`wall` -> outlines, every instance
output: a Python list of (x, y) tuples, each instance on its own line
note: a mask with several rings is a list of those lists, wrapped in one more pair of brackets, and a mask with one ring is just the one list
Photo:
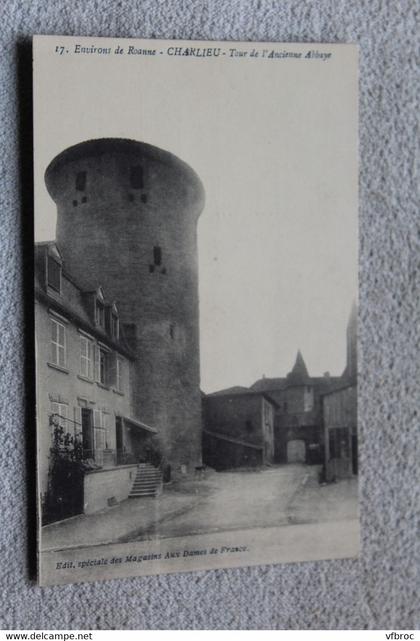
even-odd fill
[[(344, 478), (352, 475), (352, 434), (356, 434), (357, 418), (357, 389), (354, 385), (326, 395), (323, 400), (325, 462), (326, 476), (327, 480), (332, 480), (336, 478)], [(339, 453), (332, 452), (330, 448), (330, 438), (336, 434), (335, 430), (340, 430), (341, 437), (345, 442), (340, 448)]]
[[(109, 447), (115, 448), (115, 416), (132, 416), (130, 379), (131, 365), (129, 359), (124, 359), (123, 395), (116, 391), (112, 386), (108, 389), (95, 382), (83, 380), (79, 375), (80, 369), (80, 335), (76, 326), (69, 322), (62, 321), (66, 328), (67, 352), (67, 366), (64, 371), (51, 365), (51, 345), (50, 314), (45, 306), (37, 301), (35, 307), (36, 339), (37, 383), (37, 413), (39, 424), (38, 436), (39, 468), (40, 492), (44, 493), (47, 488), (47, 481), (52, 431), (49, 420), (52, 411), (50, 402), (54, 401), (68, 404), (68, 417), (72, 420), (81, 421), (76, 409), (85, 406), (91, 409), (99, 409), (109, 414)], [(69, 422), (69, 428), (74, 429), (74, 423)], [(80, 424), (76, 429), (81, 430)]]
[[(5, 552), (0, 581), (3, 598), (0, 620), (1, 628), (68, 629), (110, 628), (149, 629), (300, 629), (417, 629), (418, 586), (415, 557), (418, 536), (415, 506), (419, 506), (418, 461), (414, 448), (418, 438), (417, 382), (419, 378), (418, 335), (413, 320), (418, 317), (418, 250), (415, 239), (418, 211), (415, 197), (418, 180), (412, 153), (418, 108), (416, 67), (413, 61), (417, 38), (416, 6), (411, 0), (351, 3), (341, 0), (234, 2), (189, 0), (180, 6), (178, 0), (169, 0), (164, 4), (149, 0), (118, 4), (111, 0), (102, 0), (99, 10), (95, 0), (34, 0), (30, 3), (11, 0), (4, 7), (0, 29), (3, 55), (1, 69), (3, 126), (1, 132), (3, 179), (0, 195), (1, 344), (0, 463), (2, 474), (2, 514), (1, 543)], [(34, 555), (34, 466), (34, 399), (31, 357), (33, 334), (30, 293), (33, 285), (31, 211), (31, 88), (32, 84), (30, 40), (34, 32), (126, 37), (197, 38), (241, 40), (351, 42), (360, 43), (360, 359), (359, 368), (361, 452), (360, 469), (361, 559), (209, 571), (45, 588), (41, 589), (29, 581), (30, 560)]]
[(254, 446), (250, 447), (240, 442), (231, 442), (227, 440), (216, 437), (204, 431), (203, 434), (203, 461), (205, 465), (218, 471), (231, 469), (239, 467), (255, 467), (263, 464), (263, 447)]
[(256, 394), (238, 394), (232, 396), (224, 395), (209, 396), (203, 399), (205, 429), (210, 432), (222, 434), (247, 444), (258, 446), (260, 450), (238, 443), (229, 442), (212, 437), (208, 434), (204, 434), (203, 443), (203, 459), (204, 463), (216, 469), (224, 469), (233, 467), (264, 464), (273, 462), (274, 456), (274, 406), (260, 395)]
[(109, 500), (114, 499), (118, 502), (127, 499), (135, 478), (137, 470), (137, 465), (131, 465), (127, 466), (123, 466), (109, 470), (100, 470), (87, 473), (84, 478), (84, 513), (91, 514), (110, 506)]
[[(193, 470), (201, 461), (201, 409), (198, 334), (198, 277), (196, 225), (204, 203), (203, 187), (192, 169), (176, 157), (150, 145), (126, 140), (86, 142), (64, 151), (53, 160), (46, 173), (46, 181), (49, 192), (57, 204), (57, 238), (67, 268), (84, 288), (93, 289), (102, 283), (112, 300), (116, 300), (123, 322), (135, 326), (135, 341), (132, 345), (140, 365), (135, 370), (133, 401), (136, 412), (141, 412), (142, 420), (158, 429), (169, 461), (175, 474), (183, 463)], [(131, 167), (141, 166), (143, 176), (142, 187), (136, 188), (130, 183)], [(86, 189), (82, 192), (75, 190), (76, 174), (81, 171), (86, 172)], [(161, 249), (161, 265), (155, 264), (154, 247)]]
[(211, 431), (242, 440), (255, 445), (262, 445), (262, 396), (258, 395), (242, 395), (228, 396), (221, 395), (215, 396), (209, 396), (204, 399), (205, 415), (205, 425), (207, 430)]

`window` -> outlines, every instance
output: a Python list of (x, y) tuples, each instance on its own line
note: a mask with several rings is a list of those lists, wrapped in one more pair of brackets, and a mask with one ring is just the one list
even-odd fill
[(75, 187), (77, 191), (84, 191), (86, 187), (86, 180), (87, 176), (86, 171), (81, 171), (76, 174)]
[(141, 166), (137, 165), (138, 166), (132, 166), (130, 169), (130, 182), (131, 188), (136, 189), (143, 189), (144, 186), (143, 181), (143, 170)]
[(65, 326), (54, 318), (50, 318), (51, 332), (51, 362), (56, 365), (63, 367), (66, 367), (66, 330)]
[(153, 251), (154, 265), (159, 266), (161, 265), (162, 261), (162, 252), (161, 247), (157, 246), (154, 246)]
[(311, 387), (307, 386), (306, 385), (304, 392), (304, 411), (310, 411), (313, 409), (314, 401), (313, 389)]
[(93, 379), (93, 344), (92, 340), (84, 336), (80, 336), (80, 375), (85, 377), (89, 379)]
[(272, 407), (268, 402), (264, 400), (263, 402), (264, 410), (264, 420), (265, 424), (269, 424), (271, 425), (273, 417), (272, 414)]
[(123, 392), (123, 360), (117, 356), (116, 361), (116, 387), (117, 391), (122, 392)]
[(61, 291), (61, 264), (51, 256), (48, 256), (47, 267), (47, 282), (49, 287), (51, 287), (60, 293)]
[(103, 327), (105, 326), (105, 311), (104, 304), (101, 302), (97, 300), (96, 302), (95, 313), (95, 321), (98, 326)]
[(108, 352), (104, 349), (96, 345), (95, 356), (95, 360), (96, 380), (103, 385), (107, 385), (108, 379), (108, 360), (109, 356)]
[(67, 431), (68, 431), (68, 421), (67, 423), (68, 415), (68, 405), (64, 403), (56, 402), (51, 402), (51, 419), (52, 431), (56, 427), (60, 427)]
[(111, 315), (111, 334), (114, 339), (118, 340), (119, 336), (119, 320), (117, 315), (113, 313)]

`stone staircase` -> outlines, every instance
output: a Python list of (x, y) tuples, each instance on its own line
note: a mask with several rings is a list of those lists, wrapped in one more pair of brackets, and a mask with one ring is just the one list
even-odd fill
[(143, 463), (138, 465), (137, 473), (130, 493), (128, 498), (149, 497), (156, 497), (161, 493), (163, 484), (161, 471), (148, 463)]

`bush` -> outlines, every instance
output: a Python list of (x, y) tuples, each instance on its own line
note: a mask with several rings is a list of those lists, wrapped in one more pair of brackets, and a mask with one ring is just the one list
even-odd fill
[(59, 424), (56, 415), (51, 415), (50, 420), (50, 426), (54, 426), (53, 435), (53, 442), (50, 452), (50, 464), (48, 482), (48, 488), (43, 506), (43, 524), (54, 522), (83, 512), (83, 483), (85, 468), (82, 458), (83, 454), (82, 443), (79, 435), (71, 435)]

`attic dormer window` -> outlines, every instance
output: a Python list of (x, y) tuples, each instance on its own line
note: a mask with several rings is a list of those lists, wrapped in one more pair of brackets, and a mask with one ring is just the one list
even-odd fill
[(97, 300), (96, 302), (95, 313), (95, 321), (98, 326), (104, 328), (105, 326), (105, 309), (104, 305), (101, 301)]
[(143, 178), (143, 169), (140, 165), (130, 166), (130, 185), (132, 189), (143, 189), (144, 185)]
[(49, 287), (50, 287), (59, 293), (61, 293), (61, 274), (62, 268), (61, 263), (51, 256), (48, 256), (47, 265), (47, 283)]
[(77, 191), (85, 191), (86, 185), (86, 181), (87, 175), (86, 171), (78, 171), (76, 175), (75, 183), (75, 187)]

